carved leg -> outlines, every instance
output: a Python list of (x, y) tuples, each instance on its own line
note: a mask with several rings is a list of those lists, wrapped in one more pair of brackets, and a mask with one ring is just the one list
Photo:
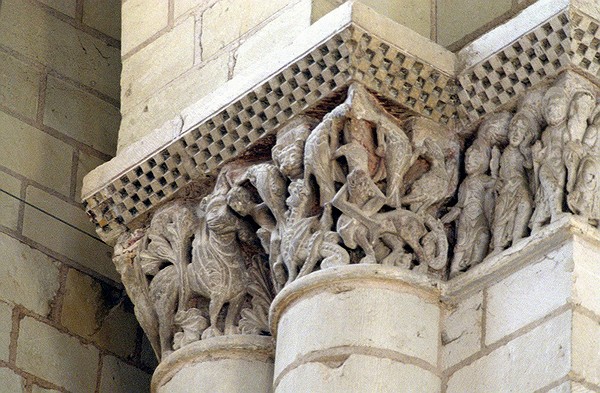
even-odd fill
[(239, 333), (239, 328), (235, 324), (235, 320), (239, 314), (243, 305), (245, 298), (246, 293), (242, 292), (237, 296), (229, 302), (227, 314), (225, 320), (225, 324), (224, 335), (233, 335)]
[(527, 235), (528, 227), (527, 225), (530, 218), (533, 210), (532, 205), (530, 201), (524, 201), (519, 204), (517, 209), (516, 214), (512, 236), (512, 245)]
[(373, 264), (377, 263), (374, 249), (372, 245), (368, 240), (366, 228), (362, 227), (362, 228), (356, 230), (355, 235), (355, 239), (357, 244), (362, 248), (365, 253), (365, 257), (361, 259), (360, 263)]
[(221, 331), (217, 328), (218, 318), (219, 314), (225, 303), (225, 300), (219, 297), (215, 297), (210, 300), (209, 309), (210, 327), (202, 333), (202, 339), (204, 339), (222, 335)]

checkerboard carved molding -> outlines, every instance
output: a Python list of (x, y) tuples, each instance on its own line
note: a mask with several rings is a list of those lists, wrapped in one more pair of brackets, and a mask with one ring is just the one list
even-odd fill
[[(600, 77), (599, 31), (597, 18), (568, 4), (528, 28), (501, 47), (492, 50), (478, 61), (470, 63), (460, 71), (459, 58), (408, 30), (366, 10), (359, 4), (348, 4), (347, 22), (327, 32), (319, 31), (320, 37), (311, 45), (305, 46), (302, 53), (216, 110), (192, 124), (186, 124), (173, 140), (153, 147), (150, 154), (121, 166), (115, 163), (115, 169), (104, 173), (103, 181), (87, 188), (84, 203), (102, 238), (110, 242), (157, 206), (184, 193), (194, 181), (204, 181), (217, 173), (224, 163), (243, 157), (249, 151), (266, 151), (273, 144), (276, 131), (300, 115), (308, 115), (320, 118), (344, 100), (348, 86), (353, 82), (359, 82), (377, 96), (388, 111), (400, 119), (417, 116), (424, 117), (451, 128), (472, 128), (487, 116), (500, 110), (513, 108), (526, 91), (553, 79), (566, 70), (573, 70), (597, 84)], [(330, 20), (324, 18), (320, 28)]]

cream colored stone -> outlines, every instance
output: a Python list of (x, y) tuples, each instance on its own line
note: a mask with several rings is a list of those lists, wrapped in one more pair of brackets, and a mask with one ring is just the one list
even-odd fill
[(275, 393), (287, 393), (308, 392), (315, 393), (348, 392), (406, 393), (433, 393), (441, 391), (441, 383), (439, 377), (416, 366), (373, 356), (359, 355), (351, 355), (345, 360), (341, 361), (305, 363), (287, 373), (275, 388)]
[(115, 270), (111, 259), (112, 249), (101, 241), (93, 237), (94, 229), (87, 220), (85, 213), (79, 208), (67, 203), (62, 200), (30, 186), (27, 190), (27, 200), (36, 206), (40, 207), (76, 227), (82, 229), (85, 233), (75, 229), (29, 206), (26, 206), (23, 223), (23, 235), (59, 254), (64, 256), (115, 281), (119, 281), (119, 277)]
[(571, 352), (571, 312), (567, 311), (525, 334), (496, 349), (487, 355), (462, 368), (449, 377), (447, 393), (465, 393), (465, 387), (469, 387), (469, 393), (509, 392), (532, 392), (566, 376), (570, 372)]
[(595, 392), (580, 384), (575, 382), (573, 382), (570, 387), (571, 390), (567, 392), (570, 393), (597, 393), (597, 391)]
[(0, 381), (1, 383), (0, 388), (2, 392), (11, 393), (17, 393), (23, 391), (25, 383), (21, 377), (8, 368), (0, 367)]
[(573, 352), (572, 359), (574, 372), (586, 381), (596, 385), (600, 385), (600, 322), (597, 320), (593, 320), (576, 311), (573, 314)]
[(116, 151), (116, 143), (120, 119), (119, 110), (112, 105), (74, 86), (49, 75), (44, 112), (44, 124), (49, 126), (95, 149), (108, 155), (114, 155)]
[[(163, 0), (129, 0), (123, 3), (122, 10), (122, 52), (124, 55), (150, 38), (166, 27), (168, 23), (168, 2)], [(158, 54), (163, 55), (160, 51)]]
[(80, 151), (79, 153), (78, 160), (77, 171), (76, 198), (80, 198), (81, 194), (83, 182), (83, 178), (90, 172), (96, 168), (104, 163), (105, 161), (99, 158), (92, 156)]
[(570, 3), (573, 7), (578, 9), (597, 20), (600, 20), (600, 11), (597, 0), (570, 0)]
[(100, 31), (118, 40), (121, 40), (121, 0), (106, 0), (102, 1), (85, 1), (83, 5), (83, 23)]
[[(126, 312), (122, 303), (112, 304), (111, 292), (116, 290), (104, 287), (94, 279), (71, 268), (68, 272), (61, 314), (61, 324), (74, 333), (92, 341), (102, 348), (124, 357), (131, 357), (135, 350), (138, 325), (132, 312)], [(112, 296), (116, 297), (113, 292)]]
[(105, 356), (103, 359), (99, 393), (119, 393), (142, 392), (150, 392), (150, 381), (151, 375), (137, 368), (123, 362), (117, 358), (112, 356)]
[(485, 6), (478, 5), (474, 5), (471, 0), (438, 0), (437, 5), (437, 23), (438, 41), (441, 45), (446, 46), (452, 44), (510, 10), (512, 5), (512, 0), (497, 0), (492, 2), (488, 2)]
[(70, 188), (70, 176), (72, 156), (72, 147), (0, 111), (0, 157), (0, 164), (28, 178), (57, 191), (64, 195), (68, 195)]
[(76, 0), (39, 0), (43, 3), (69, 16), (74, 18), (76, 15)]
[(311, 4), (310, 0), (301, 0), (296, 4), (280, 13), (277, 18), (271, 21), (255, 33), (242, 42), (236, 52), (236, 61), (234, 71), (234, 76), (252, 67), (256, 67), (268, 53), (273, 53), (288, 45), (310, 25), (310, 20)]
[(21, 182), (17, 179), (3, 172), (0, 172), (0, 189), (13, 195), (13, 196), (8, 195), (5, 193), (0, 191), (0, 225), (11, 229), (16, 230), (18, 222), (18, 217), (20, 202), (12, 196), (21, 197), (20, 196), (21, 186)]
[(188, 393), (191, 386), (195, 386), (197, 393), (271, 393), (273, 365), (265, 362), (240, 359), (218, 359), (211, 361), (191, 364), (180, 371), (169, 381), (156, 391), (159, 393)]
[(32, 388), (32, 393), (61, 393), (56, 390), (52, 389), (46, 389), (42, 387), (35, 385), (33, 385)]
[(3, 302), (0, 302), (0, 360), (8, 362), (9, 358), (10, 334), (12, 330), (12, 308), (7, 304)]
[(571, 294), (571, 273), (573, 268), (572, 255), (572, 245), (566, 245), (560, 249), (547, 255), (538, 263), (526, 267), (489, 288), (487, 292), (486, 319), (486, 344), (490, 344), (536, 320), (543, 317), (552, 311), (566, 304)]
[(457, 304), (451, 304), (448, 308), (443, 310), (442, 333), (442, 368), (446, 369), (465, 359), (480, 350), (481, 346), (481, 333), (483, 309), (483, 296), (482, 292), (478, 292), (470, 297), (462, 300)]
[(278, 322), (275, 373), (276, 377), (289, 365), (299, 358), (312, 352), (332, 348), (348, 346), (366, 347), (387, 350), (421, 359), (432, 365), (437, 365), (440, 310), (438, 306), (413, 294), (374, 286), (354, 287), (350, 284), (339, 284), (328, 289), (296, 301), (284, 312)]
[(17, 51), (30, 58), (48, 66), (60, 73), (95, 89), (114, 98), (119, 98), (119, 84), (120, 56), (119, 49), (110, 46), (98, 39), (91, 36), (56, 18), (31, 2), (19, 0), (3, 0), (0, 18), (0, 35), (3, 45)]
[(0, 234), (0, 248), (3, 252), (2, 263), (0, 263), (0, 288), (2, 288), (0, 295), (2, 299), (12, 303), (19, 304), (39, 315), (46, 316), (50, 310), (50, 303), (53, 299), (59, 287), (59, 272), (58, 263), (44, 254), (5, 234)]
[[(202, 34), (201, 38), (202, 58), (207, 59), (211, 57), (228, 44), (246, 33), (274, 14), (279, 10), (289, 4), (291, 0), (272, 0), (267, 2), (259, 0), (221, 0), (202, 14)], [(225, 25), (223, 21), (227, 21)]]
[(77, 339), (59, 331), (50, 326), (26, 316), (21, 322), (17, 348), (16, 366), (27, 372), (40, 377), (50, 382), (74, 392), (93, 392), (96, 385), (96, 377), (99, 359), (99, 351), (91, 345), (84, 345)]
[(574, 284), (572, 301), (590, 310), (600, 317), (600, 286), (597, 284), (600, 283), (600, 247), (581, 238), (576, 237), (574, 243)]
[(156, 92), (146, 101), (124, 112), (119, 135), (119, 151), (146, 136), (169, 120), (175, 117), (192, 102), (196, 102), (209, 94), (219, 86), (226, 82), (228, 77), (228, 67), (229, 55), (225, 54), (209, 62), (193, 68), (168, 84), (162, 89)]
[(194, 62), (194, 27), (195, 23), (194, 18), (190, 17), (184, 20), (180, 24), (151, 43), (124, 61), (122, 77), (123, 83), (121, 95), (122, 111), (125, 112), (130, 108), (149, 98), (154, 93), (192, 67)]
[(546, 393), (571, 393), (571, 384), (568, 380), (560, 385), (547, 391)]
[(39, 85), (40, 77), (39, 72), (31, 66), (26, 64), (4, 52), (0, 52), (0, 104), (28, 118), (36, 118)]

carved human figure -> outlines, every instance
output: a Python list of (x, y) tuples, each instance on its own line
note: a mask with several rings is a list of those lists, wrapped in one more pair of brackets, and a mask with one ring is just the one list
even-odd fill
[(451, 277), (468, 268), (481, 262), (487, 254), (491, 236), (487, 210), (495, 182), (490, 176), (485, 173), (489, 170), (490, 151), (484, 144), (474, 143), (467, 151), (465, 155), (465, 168), (467, 176), (460, 186), (458, 196), (458, 203), (441, 219), (443, 223), (449, 223), (457, 220), (456, 228), (457, 238), (450, 273)]
[(528, 234), (528, 225), (533, 209), (533, 199), (530, 187), (530, 172), (533, 168), (533, 164), (530, 146), (539, 124), (525, 112), (519, 112), (513, 118), (510, 124), (508, 138), (510, 143), (504, 150), (500, 159), (499, 177), (496, 182), (497, 197), (495, 205), (493, 225), (493, 246), (496, 253), (501, 251)]
[(282, 175), (293, 180), (303, 178), (303, 171), (305, 142), (310, 134), (319, 121), (314, 118), (305, 116), (300, 116), (297, 120), (284, 127), (278, 132), (276, 142), (271, 151), (273, 162), (278, 168)]
[(586, 153), (587, 147), (584, 143), (585, 136), (591, 117), (596, 105), (596, 99), (593, 93), (587, 90), (582, 90), (575, 93), (571, 101), (567, 125), (568, 132), (564, 134), (564, 160), (567, 171), (567, 178), (566, 189), (568, 193), (573, 189), (580, 161)]
[(198, 214), (201, 220), (201, 224), (196, 232), (192, 246), (192, 262), (188, 268), (190, 287), (193, 293), (200, 295), (210, 300), (209, 309), (210, 327), (202, 333), (202, 339), (223, 334), (218, 325), (219, 314), (226, 303), (229, 304), (225, 320), (224, 334), (234, 334), (238, 332), (235, 322), (239, 314), (247, 292), (246, 273), (244, 258), (241, 251), (240, 240), (248, 241), (252, 236), (250, 229), (239, 219), (233, 213), (228, 206), (226, 196), (222, 194), (210, 194), (198, 209)]
[(227, 202), (231, 209), (243, 217), (250, 217), (260, 227), (257, 232), (257, 236), (266, 252), (271, 253), (271, 236), (276, 227), (276, 223), (267, 205), (263, 202), (259, 203), (255, 202), (251, 192), (247, 189), (239, 185), (235, 185), (227, 192)]
[(563, 158), (563, 135), (568, 132), (566, 123), (569, 106), (567, 97), (563, 89), (559, 87), (551, 87), (546, 93), (543, 100), (543, 115), (548, 125), (542, 133), (541, 140), (536, 142), (532, 148), (534, 164), (534, 178), (538, 180), (539, 185), (536, 189), (535, 203), (536, 207), (530, 223), (533, 234), (549, 222), (554, 222), (563, 211), (564, 195), (566, 180), (566, 170)]
[(377, 263), (373, 246), (382, 230), (380, 227), (381, 223), (372, 217), (385, 205), (386, 198), (366, 172), (361, 169), (355, 169), (347, 175), (347, 183), (342, 186), (332, 201), (332, 205), (341, 211), (342, 215), (338, 219), (337, 230), (345, 245), (351, 249), (360, 246), (365, 253), (365, 256), (360, 263)]
[(600, 227), (600, 159), (595, 155), (590, 154), (583, 158), (579, 167), (573, 191), (569, 194), (567, 199), (569, 207), (573, 212), (585, 218), (593, 225)]

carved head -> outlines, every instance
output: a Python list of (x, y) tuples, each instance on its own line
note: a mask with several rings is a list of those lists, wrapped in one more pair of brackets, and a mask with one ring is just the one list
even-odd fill
[(251, 211), (252, 206), (255, 204), (252, 197), (251, 193), (246, 188), (236, 185), (231, 188), (227, 194), (227, 204), (236, 212), (242, 216), (247, 216)]
[(546, 93), (543, 100), (543, 114), (545, 119), (549, 125), (557, 125), (566, 120), (568, 113), (568, 100), (563, 88), (557, 87), (556, 86), (549, 89)]
[(592, 91), (586, 90), (578, 90), (573, 96), (570, 107), (569, 112), (569, 116), (576, 116), (580, 117), (584, 119), (589, 119), (594, 110), (596, 104), (596, 100), (595, 96)]
[(509, 135), (508, 135), (510, 146), (517, 147), (523, 144), (530, 144), (537, 134), (539, 129), (538, 123), (526, 112), (518, 112), (511, 121), (509, 128)]
[(235, 217), (228, 209), (227, 201), (225, 195), (219, 194), (218, 194), (207, 197), (206, 212), (205, 214), (206, 224), (209, 230), (221, 234), (235, 231), (237, 228), (237, 222)]
[(485, 146), (481, 143), (476, 142), (472, 146), (468, 148), (465, 154), (465, 170), (468, 176), (469, 175), (483, 174), (488, 171), (490, 159), (490, 150)]
[(347, 175), (347, 180), (348, 190), (351, 195), (365, 195), (368, 191), (369, 187), (369, 183), (371, 180), (368, 174), (364, 170), (360, 169), (355, 169)]
[(488, 116), (484, 121), (479, 128), (478, 134), (478, 138), (480, 138), (489, 146), (505, 143), (508, 131), (509, 124), (512, 116), (509, 112), (501, 112)]
[(297, 208), (301, 206), (307, 199), (309, 194), (307, 190), (304, 185), (304, 181), (300, 179), (291, 182), (288, 188), (289, 196), (286, 200), (286, 204), (291, 208)]

